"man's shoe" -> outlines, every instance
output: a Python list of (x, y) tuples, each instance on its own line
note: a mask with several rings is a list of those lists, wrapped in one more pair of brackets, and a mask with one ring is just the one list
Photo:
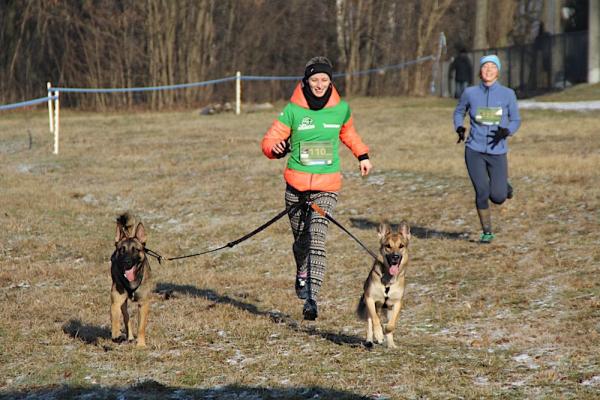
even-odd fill
[(307, 278), (305, 277), (301, 277), (297, 276), (296, 278), (295, 285), (295, 290), (298, 298), (303, 300), (308, 298), (308, 289)]
[(509, 183), (507, 183), (507, 199), (512, 199), (513, 197), (513, 188), (511, 184)]
[(483, 232), (480, 236), (480, 243), (487, 244), (491, 243), (495, 236), (493, 233), (489, 232)]
[(311, 299), (307, 299), (304, 305), (303, 310), (303, 315), (305, 320), (309, 320), (312, 321), (316, 320), (316, 319), (318, 315), (317, 304), (315, 300)]

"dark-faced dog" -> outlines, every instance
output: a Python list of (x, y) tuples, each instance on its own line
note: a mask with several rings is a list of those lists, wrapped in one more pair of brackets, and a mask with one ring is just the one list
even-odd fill
[[(396, 348), (393, 338), (393, 334), (402, 305), (405, 283), (405, 271), (408, 261), (408, 246), (411, 235), (409, 225), (403, 221), (396, 232), (393, 232), (388, 224), (382, 223), (378, 229), (378, 236), (380, 240), (380, 252), (384, 261), (375, 260), (368, 277), (364, 284), (364, 292), (360, 300), (356, 311), (359, 318), (367, 321), (366, 347), (372, 347), (374, 338), (375, 343), (381, 344), (385, 333), (388, 348)], [(382, 309), (386, 309), (386, 324), (382, 325)]]
[(113, 341), (118, 342), (122, 340), (120, 322), (122, 314), (126, 331), (125, 335), (128, 341), (133, 341), (134, 337), (127, 307), (128, 299), (139, 304), (137, 346), (145, 346), (145, 336), (151, 296), (153, 289), (150, 265), (145, 253), (146, 233), (142, 222), (136, 223), (133, 217), (127, 213), (120, 216), (116, 222), (115, 250), (111, 257), (111, 274), (112, 278), (111, 301), (111, 336)]

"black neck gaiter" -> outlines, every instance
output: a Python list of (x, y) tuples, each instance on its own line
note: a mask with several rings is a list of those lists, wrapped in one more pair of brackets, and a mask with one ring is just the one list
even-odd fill
[(318, 97), (313, 94), (311, 90), (307, 79), (303, 77), (302, 82), (302, 91), (310, 109), (313, 110), (320, 110), (325, 107), (332, 93), (332, 83), (329, 87), (325, 93), (322, 97)]

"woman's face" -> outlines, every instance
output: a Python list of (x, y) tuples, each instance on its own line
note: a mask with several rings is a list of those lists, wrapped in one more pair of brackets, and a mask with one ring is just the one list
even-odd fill
[(326, 73), (316, 73), (308, 78), (309, 88), (310, 86), (311, 91), (316, 97), (320, 97), (324, 96), (331, 83), (331, 79), (329, 77)]
[(484, 84), (489, 86), (495, 82), (498, 78), (499, 72), (497, 67), (495, 63), (491, 62), (486, 62), (481, 66), (480, 75), (482, 80)]

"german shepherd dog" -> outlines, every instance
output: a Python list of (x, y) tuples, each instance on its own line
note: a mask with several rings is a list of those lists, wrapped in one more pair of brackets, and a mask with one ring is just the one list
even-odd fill
[[(403, 221), (395, 233), (386, 222), (379, 225), (378, 236), (380, 240), (380, 252), (384, 261), (376, 260), (373, 265), (368, 277), (364, 284), (364, 292), (360, 300), (356, 311), (359, 318), (367, 321), (366, 347), (373, 347), (373, 338), (377, 344), (381, 344), (385, 333), (388, 348), (395, 348), (393, 334), (402, 305), (405, 285), (405, 272), (408, 261), (408, 245), (411, 237), (409, 225)], [(386, 324), (382, 326), (382, 309), (386, 309)]]
[(136, 223), (135, 218), (127, 212), (117, 218), (116, 224), (115, 249), (111, 257), (111, 274), (112, 278), (111, 301), (111, 337), (114, 342), (119, 342), (125, 340), (121, 335), (120, 319), (122, 314), (125, 327), (125, 336), (128, 341), (133, 341), (134, 337), (127, 307), (128, 300), (138, 303), (138, 327), (137, 346), (145, 346), (145, 333), (149, 311), (151, 294), (153, 289), (150, 265), (145, 252), (146, 234), (144, 226), (140, 221)]

